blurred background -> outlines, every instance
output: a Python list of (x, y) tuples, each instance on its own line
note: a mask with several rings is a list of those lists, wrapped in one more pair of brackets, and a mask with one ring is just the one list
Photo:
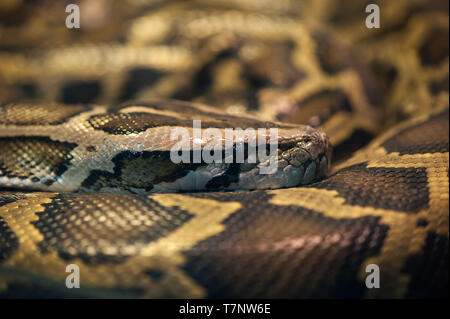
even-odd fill
[[(143, 0), (49, 1), (2, 0), (0, 4), (0, 101), (35, 100), (69, 103), (95, 103), (112, 105), (130, 100), (142, 100), (156, 96), (205, 103), (232, 113), (251, 113), (263, 119), (313, 125), (325, 129), (335, 147), (335, 160), (339, 161), (368, 142), (381, 131), (399, 121), (448, 102), (448, 48), (448, 0), (414, 0), (376, 1), (380, 9), (380, 28), (366, 28), (366, 6), (374, 1), (360, 0), (270, 0), (197, 0), (185, 1)], [(66, 5), (76, 3), (80, 9), (80, 28), (66, 28)]]

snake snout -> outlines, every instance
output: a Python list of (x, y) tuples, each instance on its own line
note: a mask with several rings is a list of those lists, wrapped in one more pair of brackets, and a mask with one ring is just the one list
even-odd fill
[(280, 159), (284, 162), (286, 167), (284, 170), (289, 177), (289, 186), (300, 185), (304, 185), (312, 183), (326, 177), (328, 175), (331, 153), (331, 145), (326, 134), (318, 130), (314, 130), (308, 134), (299, 138), (294, 146), (282, 152)]
[(300, 174), (299, 185), (305, 185), (319, 180), (327, 176), (328, 172), (329, 164), (328, 166), (329, 161), (326, 154), (321, 154), (314, 159), (306, 150), (302, 149), (297, 149), (291, 156), (288, 160), (288, 164), (302, 172), (302, 174)]

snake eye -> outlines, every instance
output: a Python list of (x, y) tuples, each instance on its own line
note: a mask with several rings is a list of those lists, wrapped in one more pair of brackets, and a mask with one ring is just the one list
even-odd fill
[(298, 147), (304, 147), (313, 140), (312, 139), (312, 138), (307, 136), (305, 137), (300, 141), (297, 144)]

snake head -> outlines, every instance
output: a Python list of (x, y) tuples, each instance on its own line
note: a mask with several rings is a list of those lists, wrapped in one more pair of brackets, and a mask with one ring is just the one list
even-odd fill
[[(270, 174), (264, 175), (259, 173), (254, 169), (247, 171), (242, 171), (239, 177), (239, 188), (246, 189), (271, 189), (287, 187), (292, 187), (309, 184), (325, 178), (329, 172), (332, 150), (331, 144), (326, 134), (319, 130), (306, 126), (302, 126), (295, 130), (287, 131), (282, 132), (281, 136), (278, 140), (278, 149), (276, 169)], [(259, 167), (268, 165), (269, 159), (263, 162), (261, 161), (256, 165)]]
[(327, 176), (331, 159), (332, 148), (328, 138), (322, 131), (316, 130), (308, 130), (307, 133), (294, 139), (295, 146), (281, 152), (279, 160), (285, 168), (283, 169), (286, 171), (299, 176), (299, 184), (308, 184), (323, 178)]

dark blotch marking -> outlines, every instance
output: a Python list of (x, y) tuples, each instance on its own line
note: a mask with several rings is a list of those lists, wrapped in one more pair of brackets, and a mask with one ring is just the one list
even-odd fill
[[(111, 108), (111, 113), (116, 112), (125, 108), (133, 106), (142, 106), (152, 108), (159, 111), (172, 111), (182, 115), (183, 118), (188, 119), (189, 125), (192, 128), (192, 119), (202, 119), (202, 128), (214, 127), (221, 128), (228, 128), (239, 127), (243, 129), (250, 128), (292, 128), (296, 126), (292, 125), (282, 125), (271, 122), (244, 118), (227, 114), (218, 113), (201, 110), (194, 107), (192, 103), (175, 100), (166, 100), (162, 99), (154, 102), (149, 102), (133, 101), (120, 104)], [(208, 119), (204, 121), (204, 117), (208, 117)], [(214, 121), (210, 119), (214, 117)], [(169, 115), (168, 117), (172, 119)]]
[[(369, 64), (359, 55), (352, 51), (350, 47), (328, 33), (322, 32), (316, 32), (312, 35), (316, 45), (316, 52), (318, 60), (323, 71), (330, 75), (335, 75), (345, 70), (350, 69), (355, 70), (361, 78), (364, 89), (371, 103), (375, 104), (379, 102), (383, 93), (382, 89), (389, 85), (390, 70), (384, 70), (379, 68), (376, 73), (372, 72)], [(384, 82), (388, 82), (385, 84), (381, 84)]]
[(146, 88), (151, 86), (162, 77), (164, 73), (154, 69), (146, 68), (135, 68), (129, 72), (128, 78), (122, 89), (122, 93), (119, 98), (119, 101), (123, 101), (128, 100), (135, 97), (138, 92)]
[(427, 65), (438, 65), (442, 63), (444, 59), (448, 57), (449, 53), (449, 31), (441, 29), (432, 29), (428, 34), (426, 40), (423, 44), (419, 49), (419, 53), (420, 59), (422, 64)]
[(321, 91), (316, 92), (297, 102), (297, 109), (293, 112), (286, 114), (278, 114), (278, 120), (294, 123), (305, 124), (315, 127), (322, 125), (332, 117), (336, 112), (345, 112), (352, 113), (353, 108), (349, 98), (346, 93), (340, 90), (330, 90), (326, 89)]
[[(170, 156), (170, 151), (152, 151), (136, 152), (124, 151), (115, 156), (112, 160), (114, 164), (114, 173), (101, 170), (93, 170), (89, 176), (82, 182), (82, 188), (98, 190), (104, 187), (118, 187), (132, 191), (131, 188), (137, 188), (149, 191), (153, 188), (153, 185), (162, 182), (172, 182), (186, 175), (190, 172), (206, 164), (198, 163), (182, 163), (176, 164), (171, 161)], [(192, 162), (193, 155), (191, 151), (190, 157)]]
[(251, 63), (246, 65), (244, 70), (243, 79), (248, 79), (250, 89), (257, 91), (262, 88), (268, 87), (273, 88), (282, 88), (287, 89), (291, 87), (300, 80), (306, 77), (306, 74), (302, 72), (292, 64), (292, 60), (291, 56), (296, 47), (296, 43), (292, 41), (287, 41), (282, 44), (273, 44), (262, 53), (261, 56)]
[(427, 219), (421, 218), (417, 220), (417, 227), (426, 227), (429, 223), (429, 221)]
[(370, 74), (367, 76), (361, 76), (364, 83), (364, 87), (369, 97), (372, 104), (378, 105), (384, 102), (386, 98), (389, 94), (393, 86), (394, 82), (397, 78), (398, 72), (393, 65), (388, 64), (383, 61), (383, 62), (375, 60), (368, 65)]
[(440, 235), (434, 232), (428, 232), (424, 247), (421, 252), (408, 258), (402, 272), (410, 276), (410, 280), (407, 292), (406, 298), (420, 299), (423, 298), (448, 298), (449, 255), (449, 238), (445, 235)]
[(223, 61), (228, 58), (235, 56), (235, 50), (232, 48), (223, 50), (216, 55), (213, 59), (204, 64), (196, 73), (193, 77), (191, 84), (187, 87), (181, 89), (171, 97), (175, 99), (186, 100), (192, 100), (196, 97), (204, 94), (210, 91), (211, 87), (213, 83), (213, 71), (217, 64)]
[(297, 206), (276, 206), (269, 203), (270, 195), (260, 191), (240, 193), (198, 193), (191, 196), (222, 201), (241, 202), (244, 207), (223, 221), (226, 230), (202, 241), (184, 253), (187, 257), (187, 261), (183, 268), (198, 283), (208, 291), (208, 298), (362, 298), (367, 289), (358, 279), (358, 274), (365, 259), (378, 254), (386, 237), (389, 227), (380, 223), (380, 217), (372, 217), (333, 219), (314, 211)]
[(337, 191), (340, 197), (345, 198), (345, 203), (350, 205), (395, 210), (411, 213), (416, 213), (422, 209), (428, 208), (429, 198), (429, 190), (427, 184), (427, 174), (425, 168), (389, 168), (379, 167), (367, 168), (366, 162), (341, 169), (333, 175), (325, 180), (305, 187), (318, 188)]
[(341, 162), (346, 159), (350, 157), (353, 153), (369, 143), (374, 137), (374, 135), (364, 130), (356, 129), (351, 135), (340, 143), (336, 145), (334, 145), (333, 150), (333, 154), (332, 159), (333, 163)]
[(66, 85), (63, 89), (61, 100), (64, 103), (70, 104), (71, 103), (88, 103), (93, 102), (99, 97), (102, 92), (102, 87), (99, 81), (86, 81), (82, 82), (77, 82)]
[(21, 98), (24, 99), (32, 99), (37, 97), (37, 94), (38, 92), (36, 84), (30, 83), (21, 83), (23, 84), (19, 84), (19, 86), (21, 94)]
[(382, 143), (381, 146), (385, 148), (388, 153), (397, 152), (401, 155), (408, 154), (418, 154), (442, 152), (449, 152), (449, 110), (447, 109), (435, 115), (426, 121), (409, 127), (401, 131), (391, 138)]
[(316, 53), (320, 64), (322, 69), (330, 75), (334, 75), (343, 70), (353, 66), (354, 64), (354, 57), (349, 49), (330, 35), (322, 32), (317, 32), (313, 35), (316, 45)]
[(92, 127), (98, 130), (102, 130), (108, 133), (118, 135), (123, 135), (136, 134), (144, 131), (149, 128), (161, 126), (178, 126), (180, 121), (176, 118), (164, 115), (135, 112), (133, 113), (111, 113), (104, 115), (93, 115), (88, 121)]
[(5, 220), (0, 216), (0, 263), (6, 260), (18, 249), (19, 245), (19, 240), (15, 233), (11, 229), (7, 224)]
[(78, 145), (73, 143), (54, 141), (47, 137), (33, 136), (18, 136), (16, 137), (0, 137), (0, 176), (15, 177), (22, 179), (29, 179), (33, 181), (42, 181), (45, 185), (50, 185), (67, 170), (67, 166), (72, 159), (70, 152)]
[[(259, 91), (265, 88), (275, 88), (286, 89), (291, 87), (307, 76), (306, 74), (292, 65), (292, 53), (296, 48), (296, 44), (292, 41), (285, 41), (282, 43), (273, 43), (263, 48), (258, 56), (250, 62), (246, 61), (241, 57), (242, 41), (237, 41), (233, 46), (221, 51), (209, 61), (194, 75), (192, 84), (179, 90), (172, 98), (187, 100), (199, 100), (208, 104), (223, 108), (236, 103), (243, 105), (248, 109), (256, 111), (259, 107)], [(213, 84), (221, 77), (218, 68), (223, 66), (226, 62), (233, 62), (239, 65), (240, 73), (235, 78), (230, 80), (239, 81), (242, 85), (224, 90), (220, 89), (216, 90)]]
[[(95, 129), (104, 131), (111, 134), (122, 135), (137, 134), (144, 131), (149, 128), (165, 126), (172, 126), (193, 127), (193, 119), (200, 119), (195, 117), (195, 114), (186, 114), (186, 117), (182, 119), (170, 116), (158, 114), (141, 112), (119, 113), (112, 112), (105, 115), (93, 115), (88, 121), (91, 126)], [(204, 119), (201, 123), (203, 128), (231, 128), (235, 127), (244, 128), (281, 128), (286, 127), (270, 122), (266, 122), (234, 116), (219, 114), (213, 114), (214, 119)], [(293, 126), (287, 126), (289, 129)]]
[(150, 278), (154, 280), (158, 280), (162, 277), (164, 273), (162, 271), (156, 270), (149, 270), (145, 272)]
[(0, 105), (0, 124), (21, 126), (26, 125), (56, 125), (64, 123), (70, 118), (76, 116), (82, 112), (91, 110), (91, 107), (80, 105), (68, 105), (52, 103), (34, 103), (30, 104), (25, 102), (26, 103), (11, 103)]
[(206, 187), (208, 189), (212, 190), (216, 189), (220, 189), (228, 187), (229, 185), (233, 183), (237, 183), (239, 180), (239, 175), (241, 171), (240, 166), (240, 164), (235, 163), (231, 164), (230, 164), (229, 168), (225, 171), (225, 173), (219, 176), (214, 177), (214, 178), (207, 182)]
[(444, 79), (435, 81), (432, 81), (430, 84), (430, 89), (431, 93), (435, 95), (441, 92), (447, 91), (448, 93), (449, 89), (449, 78), (448, 73), (447, 75)]
[(45, 211), (37, 213), (39, 220), (31, 222), (45, 238), (37, 245), (43, 254), (57, 252), (60, 257), (67, 261), (78, 258), (91, 265), (106, 263), (120, 263), (124, 261), (130, 256), (137, 254), (149, 243), (165, 236), (177, 229), (193, 217), (193, 215), (176, 207), (167, 208), (163, 206), (144, 195), (105, 194), (89, 195), (60, 194), (54, 198), (51, 203), (43, 204)]
[(257, 87), (253, 86), (252, 86), (248, 89), (247, 96), (247, 101), (248, 109), (251, 110), (259, 110), (260, 106), (259, 98), (258, 95), (258, 91)]

